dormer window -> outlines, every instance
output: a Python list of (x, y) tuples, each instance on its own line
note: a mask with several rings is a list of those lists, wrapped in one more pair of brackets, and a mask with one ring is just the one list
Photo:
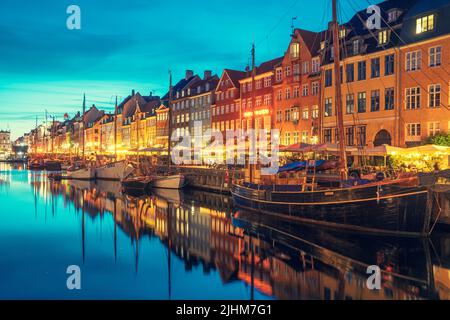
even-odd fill
[(206, 83), (206, 87), (205, 90), (208, 91), (209, 91), (210, 87), (210, 84), (208, 83)]
[(401, 11), (399, 10), (393, 10), (388, 13), (388, 23), (389, 23), (393, 22), (397, 20), (401, 14)]
[(201, 93), (201, 86), (198, 86), (197, 89), (197, 93)]
[(341, 28), (339, 31), (339, 38), (340, 38), (342, 39), (346, 37), (346, 31), (348, 31), (344, 28)]
[(325, 49), (325, 41), (321, 41), (320, 45), (320, 49), (323, 50)]
[(191, 92), (190, 88), (188, 88), (187, 93), (189, 96), (191, 93)]
[(380, 46), (385, 44), (388, 43), (389, 39), (389, 35), (388, 30), (381, 30), (383, 31), (379, 31), (378, 36), (378, 45), (380, 45)]
[(299, 58), (299, 53), (300, 47), (299, 43), (292, 43), (290, 47), (290, 53), (291, 59), (295, 59)]
[(434, 15), (429, 15), (417, 19), (416, 22), (416, 34), (420, 34), (434, 29)]

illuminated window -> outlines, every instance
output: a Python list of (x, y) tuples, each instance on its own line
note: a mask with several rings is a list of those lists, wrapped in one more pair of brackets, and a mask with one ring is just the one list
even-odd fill
[(388, 41), (388, 32), (387, 30), (383, 30), (378, 33), (378, 45), (383, 45), (387, 43)]
[(317, 119), (319, 116), (319, 107), (316, 105), (312, 107), (312, 119)]
[(420, 34), (434, 29), (434, 15), (429, 15), (427, 16), (416, 19), (416, 34)]
[(341, 38), (345, 38), (346, 36), (346, 30), (345, 28), (341, 28), (339, 31), (339, 37)]
[(407, 125), (406, 123), (407, 136), (412, 137), (416, 136), (420, 136), (421, 134), (421, 124), (419, 123), (408, 123)]
[(292, 43), (290, 47), (290, 52), (291, 58), (295, 59), (298, 58), (299, 58), (299, 53), (300, 47), (299, 43)]
[(312, 85), (312, 95), (318, 95), (319, 91), (319, 83), (317, 82), (313, 82)]

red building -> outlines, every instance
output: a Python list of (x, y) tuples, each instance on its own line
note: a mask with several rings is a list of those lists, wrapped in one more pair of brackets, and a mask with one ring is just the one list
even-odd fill
[(282, 62), (275, 70), (274, 97), (275, 103), (275, 128), (279, 129), (280, 139), (280, 143), (287, 146), (293, 144), (301, 142), (306, 143), (317, 143), (319, 139), (319, 130), (320, 80), (320, 69), (321, 61), (318, 52), (320, 45), (320, 33), (297, 29), (291, 37), (291, 40), (283, 58)]
[(249, 71), (247, 76), (239, 81), (241, 89), (241, 110), (242, 128), (247, 129), (252, 127), (251, 123), (253, 116), (255, 121), (255, 129), (266, 129), (270, 131), (273, 127), (274, 117), (274, 110), (273, 87), (275, 78), (274, 73), (275, 68), (282, 64), (283, 56), (263, 63), (256, 68), (255, 73), (255, 89), (252, 85), (252, 71)]
[(225, 69), (216, 87), (216, 103), (212, 106), (211, 123), (212, 130), (213, 129), (221, 131), (224, 137), (226, 136), (226, 130), (235, 130), (240, 128), (239, 120), (240, 118), (240, 86), (239, 81), (246, 77), (246, 72), (228, 69)]

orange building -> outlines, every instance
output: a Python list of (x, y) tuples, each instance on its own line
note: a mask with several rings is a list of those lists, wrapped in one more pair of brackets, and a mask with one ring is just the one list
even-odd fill
[[(424, 7), (421, 1), (388, 1), (378, 4), (381, 10), (381, 29), (368, 30), (365, 25), (367, 14), (364, 10), (359, 12), (348, 22), (341, 25), (339, 31), (341, 59), (341, 78), (342, 106), (344, 115), (345, 145), (377, 146), (387, 144), (403, 147), (421, 143), (428, 137), (442, 131), (448, 131), (450, 118), (448, 95), (450, 75), (449, 55), (450, 45), (450, 27), (445, 18), (448, 14), (449, 5), (430, 4)], [(331, 36), (325, 33), (322, 39), (320, 52), (323, 57), (322, 78), (323, 100), (321, 104), (322, 130), (322, 142), (337, 142), (335, 87), (332, 46)]]

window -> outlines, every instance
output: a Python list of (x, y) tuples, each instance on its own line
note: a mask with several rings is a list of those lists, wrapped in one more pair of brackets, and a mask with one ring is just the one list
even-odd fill
[(380, 76), (380, 58), (375, 58), (371, 59), (371, 78), (376, 78)]
[(307, 108), (303, 108), (302, 111), (302, 119), (304, 120), (308, 120), (309, 118), (309, 109)]
[(357, 128), (358, 145), (361, 146), (365, 146), (366, 144), (366, 128), (365, 126), (361, 126)]
[(412, 137), (416, 136), (420, 136), (421, 134), (421, 127), (420, 123), (407, 123), (406, 126), (407, 136)]
[(298, 143), (299, 139), (298, 141), (299, 136), (299, 132), (295, 131), (297, 132), (293, 132), (293, 141), (294, 145), (296, 143)]
[(416, 34), (420, 34), (434, 29), (434, 15), (429, 15), (417, 19), (416, 22)]
[(388, 35), (388, 30), (381, 30), (383, 31), (379, 31), (378, 36), (378, 45), (381, 46), (387, 43), (388, 43), (388, 39), (389, 33)]
[(347, 94), (346, 97), (346, 113), (349, 114), (353, 114), (354, 112), (354, 94)]
[(366, 61), (361, 61), (359, 62), (358, 63), (358, 79), (359, 81), (364, 80), (366, 80)]
[(282, 112), (281, 110), (277, 110), (276, 115), (276, 120), (277, 122), (281, 122), (282, 120)]
[(299, 43), (292, 43), (290, 47), (290, 55), (292, 59), (300, 58), (299, 57), (299, 51), (300, 47)]
[(299, 63), (295, 63), (294, 65), (293, 63), (293, 72), (294, 76), (296, 76), (297, 79), (300, 74), (300, 68)]
[(304, 84), (303, 86), (302, 84), (302, 96), (308, 96), (308, 84)]
[(285, 91), (285, 98), (286, 100), (291, 98), (291, 93), (290, 88), (286, 88)]
[(324, 142), (332, 142), (332, 129), (324, 129)]
[(394, 108), (394, 88), (386, 88), (385, 91), (385, 110), (393, 110)]
[(308, 74), (309, 72), (309, 61), (304, 61), (302, 65), (302, 74)]
[(433, 136), (439, 133), (440, 131), (440, 122), (429, 122), (428, 125), (428, 134), (429, 136)]
[(293, 96), (294, 98), (298, 98), (300, 95), (300, 90), (299, 86), (294, 86), (293, 89)]
[(418, 51), (408, 52), (406, 54), (406, 71), (411, 71), (420, 70), (421, 68), (421, 52), (419, 49)]
[(407, 88), (406, 91), (406, 102), (405, 100), (406, 105), (406, 109), (409, 110), (416, 109), (420, 108), (420, 87), (413, 87), (411, 88)]
[(281, 68), (277, 68), (276, 71), (276, 81), (281, 81), (282, 79), (282, 70)]
[(355, 40), (352, 42), (353, 54), (355, 55), (359, 53), (360, 51), (360, 40)]
[(329, 87), (332, 86), (332, 69), (329, 69), (325, 71), (325, 87)]
[(371, 112), (379, 111), (380, 109), (380, 91), (378, 90), (374, 90), (372, 91), (371, 92)]
[(285, 75), (286, 77), (291, 76), (291, 66), (289, 65), (285, 67)]
[(441, 88), (440, 84), (434, 84), (428, 86), (429, 98), (429, 107), (432, 108), (436, 108), (440, 107), (441, 95)]
[(299, 119), (299, 111), (298, 107), (295, 107), (291, 109), (291, 120), (294, 121), (298, 121)]
[(271, 100), (272, 100), (271, 94), (268, 94), (264, 95), (264, 105), (267, 106), (271, 104)]
[(345, 127), (346, 137), (346, 145), (351, 146), (355, 145), (354, 144), (354, 127), (347, 127), (346, 129)]
[(286, 146), (290, 145), (290, 132), (286, 132), (285, 135), (285, 145), (288, 145)]
[(302, 141), (303, 143), (307, 143), (308, 141), (308, 131), (302, 131)]
[(394, 54), (390, 54), (385, 56), (385, 76), (394, 74)]
[(393, 10), (395, 11), (390, 11), (388, 14), (388, 23), (393, 22), (397, 19), (400, 14), (401, 13), (397, 10)]
[(346, 30), (345, 28), (341, 28), (339, 31), (339, 36), (341, 39), (346, 37)]
[(442, 47), (440, 46), (436, 46), (438, 47), (433, 47), (429, 49), (429, 66), (432, 67), (440, 66), (441, 65), (442, 53)]
[(265, 77), (264, 80), (264, 87), (270, 87), (271, 85), (271, 77)]
[(262, 88), (262, 80), (257, 80), (256, 83), (256, 88), (257, 90)]
[(313, 58), (312, 61), (312, 72), (315, 73), (319, 72), (320, 68), (320, 58), (316, 57), (318, 58)]
[(351, 64), (346, 65), (346, 78), (347, 82), (353, 82), (354, 80), (354, 65), (353, 63)]
[(332, 98), (326, 98), (325, 101), (325, 106), (324, 115), (325, 117), (329, 117), (332, 116)]
[(285, 112), (285, 121), (290, 121), (291, 119), (291, 109), (286, 109)]
[(318, 95), (319, 91), (319, 83), (317, 82), (313, 82), (312, 85), (312, 95)]
[(281, 101), (282, 99), (282, 91), (280, 88), (277, 92), (277, 101)]
[(320, 44), (320, 50), (324, 50), (325, 48), (325, 41), (321, 41)]
[(319, 115), (319, 107), (316, 105), (312, 107), (312, 119), (318, 119)]
[(358, 113), (362, 113), (366, 112), (366, 93), (364, 92), (359, 92), (358, 95)]

